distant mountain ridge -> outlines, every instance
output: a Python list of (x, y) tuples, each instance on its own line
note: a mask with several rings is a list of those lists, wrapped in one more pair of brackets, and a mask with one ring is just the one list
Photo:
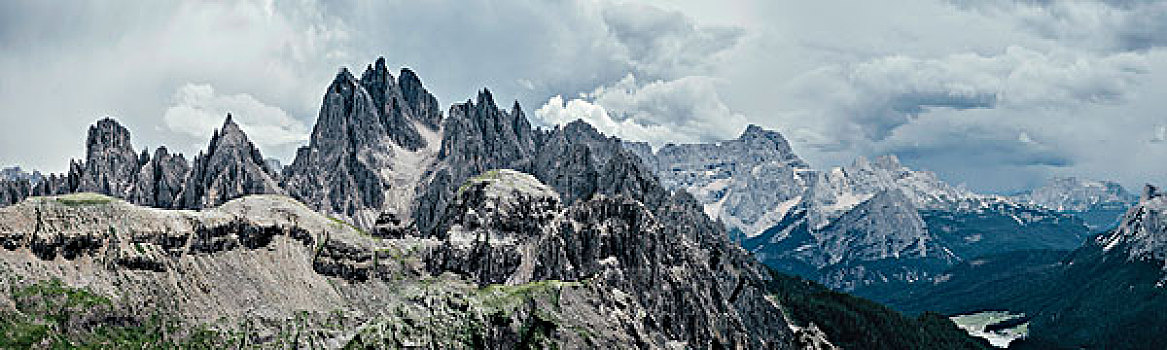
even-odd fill
[(35, 185), (39, 181), (43, 180), (44, 176), (38, 171), (34, 170), (30, 173), (18, 166), (13, 166), (1, 169), (0, 170), (0, 180), (9, 181), (16, 181), (25, 180)]
[(956, 263), (983, 254), (1022, 249), (1071, 249), (1085, 240), (1089, 229), (1077, 218), (1003, 196), (985, 195), (947, 184), (931, 172), (913, 170), (903, 166), (895, 156), (882, 156), (874, 159), (858, 158), (850, 165), (822, 171), (813, 169), (795, 154), (780, 134), (751, 125), (738, 139), (709, 144), (667, 145), (654, 153), (646, 144), (629, 143), (625, 146), (654, 166), (664, 185), (692, 192), (703, 203), (707, 213), (725, 223), (742, 243), (762, 261), (781, 270), (796, 273), (836, 288), (859, 291), (872, 298), (891, 285), (932, 280), (935, 274)]
[(1099, 231), (1105, 230), (1115, 227), (1119, 222), (1123, 213), (1138, 201), (1138, 196), (1129, 192), (1118, 183), (1111, 181), (1100, 181), (1090, 180), (1073, 177), (1053, 177), (1039, 188), (1012, 196), (1014, 200), (1020, 203), (1027, 203), (1074, 215), (1083, 219), (1092, 230)]
[(654, 153), (648, 143), (626, 142), (625, 146), (643, 159), (648, 167), (656, 172), (665, 187), (689, 191), (705, 205), (707, 214), (726, 223), (732, 231), (740, 232), (739, 236), (754, 236), (780, 221), (799, 199), (804, 185), (806, 172), (810, 171), (809, 165), (795, 154), (783, 135), (750, 124), (739, 138), (711, 144), (667, 144)]
[(1120, 203), (1129, 205), (1137, 202), (1139, 198), (1136, 194), (1129, 193), (1118, 183), (1111, 181), (1098, 181), (1083, 179), (1075, 177), (1053, 177), (1039, 188), (1012, 196), (1018, 202), (1029, 203), (1060, 211), (1085, 211), (1095, 206), (1111, 203)]

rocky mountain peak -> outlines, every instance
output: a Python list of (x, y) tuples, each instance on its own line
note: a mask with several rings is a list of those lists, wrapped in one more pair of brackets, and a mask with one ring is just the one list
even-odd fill
[(136, 204), (156, 207), (169, 208), (181, 205), (178, 195), (182, 190), (186, 177), (190, 170), (190, 165), (182, 154), (170, 154), (166, 146), (160, 146), (155, 151), (153, 156), (142, 167), (134, 184), (134, 188), (127, 200)]
[(35, 170), (30, 173), (26, 171), (19, 166), (11, 166), (0, 170), (0, 180), (5, 181), (18, 181), (23, 180), (28, 181), (32, 184), (35, 184), (43, 180), (44, 175), (38, 171)]
[(77, 179), (76, 192), (94, 192), (106, 194), (121, 198), (125, 198), (130, 190), (139, 167), (139, 157), (132, 147), (130, 131), (111, 118), (107, 117), (100, 120), (88, 129), (86, 159), (77, 173), (70, 172), (70, 177)]
[(101, 119), (89, 128), (87, 140), (87, 144), (93, 151), (104, 151), (110, 149), (132, 149), (129, 130), (123, 126), (111, 117), (106, 117)]
[(626, 143), (624, 147), (641, 158), (650, 170), (655, 170), (666, 188), (686, 190), (704, 205), (707, 214), (726, 223), (739, 236), (752, 236), (760, 233), (782, 219), (804, 191), (808, 165), (792, 151), (786, 139), (778, 132), (764, 129), (756, 125), (749, 125), (739, 138), (707, 144), (668, 144), (653, 153), (647, 144)]
[(562, 129), (564, 134), (569, 135), (599, 135), (599, 131), (593, 126), (586, 122), (581, 119), (577, 119), (563, 125)]
[(796, 160), (802, 165), (806, 165), (802, 161), (795, 156), (787, 140), (779, 132), (772, 130), (768, 130), (754, 124), (750, 124), (737, 139), (749, 144), (774, 150), (780, 152), (790, 154), (792, 160)]
[(1112, 252), (1116, 251), (1126, 253), (1128, 259), (1135, 260), (1155, 260), (1164, 262), (1164, 269), (1167, 270), (1167, 197), (1162, 194), (1156, 186), (1146, 184), (1139, 202), (1127, 211), (1117, 228), (1109, 233), (1098, 237), (1097, 241), (1105, 251)]
[(498, 108), (498, 107), (494, 100), (493, 95), (488, 88), (484, 88), (478, 92), (476, 99), (473, 105), (482, 108), (488, 107), (494, 108)]
[(211, 143), (222, 143), (225, 145), (237, 145), (250, 143), (246, 135), (239, 126), (238, 124), (233, 121), (232, 114), (228, 113), (222, 126), (213, 133), (218, 136), (213, 138)]
[(777, 132), (769, 131), (756, 124), (748, 124), (747, 127), (739, 138), (744, 139), (748, 137), (755, 137), (764, 136), (770, 134), (777, 134)]
[(905, 168), (900, 161), (896, 155), (892, 154), (879, 156), (874, 159), (874, 165), (884, 169), (895, 171), (903, 170)]
[(410, 68), (402, 68), (399, 75), (399, 84), (402, 96), (413, 113), (413, 117), (428, 127), (435, 130), (439, 129), (442, 118), (442, 110), (436, 98), (424, 88), (420, 79)]
[(1082, 212), (1107, 208), (1125, 209), (1138, 200), (1138, 196), (1129, 192), (1116, 182), (1092, 180), (1074, 177), (1053, 177), (1037, 188), (1011, 197), (1019, 202), (1042, 206), (1053, 210)]
[(389, 99), (393, 97), (397, 92), (396, 82), (386, 66), (383, 58), (379, 58), (374, 65), (370, 65), (362, 74), (359, 81), (361, 85), (365, 88), (372, 98), (375, 106), (380, 109), (382, 109), (381, 113), (386, 113), (385, 109)]
[(512, 105), (511, 112), (512, 115), (520, 116), (524, 114), (521, 106), (517, 100), (515, 100)]
[(509, 169), (491, 170), (471, 179), (459, 189), (456, 195), (458, 201), (480, 208), (488, 208), (496, 211), (504, 203), (528, 200), (547, 202), (558, 202), (559, 196), (554, 190), (541, 182), (532, 175)]
[(343, 69), (325, 93), (320, 111), (308, 147), (299, 149), (292, 163), (285, 168), (281, 182), (290, 195), (321, 211), (350, 220), (361, 227), (372, 228), (387, 209), (396, 218), (409, 215), (409, 203), (413, 196), (412, 188), (432, 162), (440, 146), (438, 133), (444, 118), (436, 99), (426, 90), (412, 71), (403, 68), (397, 81), (389, 72), (384, 59), (380, 58), (366, 69), (359, 82)]
[(356, 79), (351, 72), (347, 67), (341, 67), (338, 72), (333, 81), (330, 85), (330, 89), (331, 88), (343, 83), (351, 83), (356, 82)]
[(1156, 198), (1160, 197), (1162, 195), (1156, 186), (1149, 184), (1145, 184), (1139, 200), (1140, 203), (1149, 201)]
[(208, 148), (196, 157), (180, 194), (182, 208), (202, 208), (213, 207), (239, 197), (251, 194), (267, 194), (284, 193), (266, 165), (262, 155), (239, 126), (233, 120), (229, 113), (222, 127), (214, 132)]

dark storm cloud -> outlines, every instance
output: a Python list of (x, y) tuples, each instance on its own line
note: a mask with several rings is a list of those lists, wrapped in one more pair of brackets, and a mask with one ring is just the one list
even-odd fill
[(683, 76), (707, 72), (711, 65), (717, 63), (712, 57), (736, 45), (744, 33), (741, 28), (718, 26), (700, 26), (690, 18), (678, 12), (672, 12), (645, 5), (624, 4), (604, 8), (601, 14), (608, 29), (625, 50), (628, 62), (642, 80), (673, 79)]
[(204, 147), (212, 127), (230, 110), (266, 154), (287, 158), (312, 127), (325, 87), (341, 65), (359, 71), (380, 55), (393, 66), (411, 66), (443, 105), (467, 99), (488, 86), (500, 101), (519, 100), (537, 124), (549, 125), (584, 118), (610, 134), (654, 143), (708, 141), (735, 137), (748, 122), (782, 130), (799, 153), (819, 168), (848, 163), (855, 157), (897, 152), (910, 164), (934, 170), (950, 179), (972, 179), (976, 189), (1010, 188), (1050, 173), (1096, 175), (1131, 182), (1167, 180), (1167, 165), (1158, 166), (1167, 148), (1150, 140), (1161, 139), (1167, 90), (1166, 15), (1164, 1), (989, 1), (907, 0), (893, 4), (874, 2), (839, 3), (791, 1), (695, 1), (512, 0), (344, 1), (148, 2), (65, 3), (49, 1), (0, 2), (0, 153), (0, 162), (59, 172), (81, 152), (86, 125), (107, 114), (130, 126), (137, 147), (164, 145), (189, 153)]
[(1167, 2), (1131, 0), (1113, 1), (1061, 1), (1043, 0), (1011, 1), (1007, 0), (983, 1), (955, 0), (958, 6), (983, 12), (992, 15), (1011, 19), (1025, 28), (1048, 38), (1059, 40), (1071, 45), (1092, 47), (1096, 49), (1125, 51), (1146, 50), (1167, 45)]

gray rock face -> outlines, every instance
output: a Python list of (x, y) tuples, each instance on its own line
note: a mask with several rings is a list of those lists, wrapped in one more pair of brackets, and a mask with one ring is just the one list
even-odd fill
[(284, 169), (282, 184), (290, 195), (318, 210), (340, 217), (350, 219), (359, 226), (372, 229), (384, 212), (391, 213), (383, 221), (410, 219), (410, 209), (416, 186), (424, 171), (430, 167), (439, 147), (437, 123), (442, 119), (440, 111), (434, 109), (437, 100), (422, 88), (411, 71), (403, 70), (400, 85), (389, 73), (382, 58), (367, 69), (359, 81), (343, 69), (328, 88), (308, 146), (299, 150), (292, 164)]
[[(362, 75), (359, 82), (360, 86), (367, 92), (372, 100), (372, 111), (376, 118), (369, 120), (370, 124), (363, 124), (373, 129), (366, 130), (368, 139), (375, 140), (380, 136), (388, 136), (394, 143), (403, 148), (414, 151), (426, 145), (416, 127), (409, 122), (413, 120), (428, 120), (429, 116), (417, 115), (410, 107), (414, 105), (406, 100), (401, 89), (389, 72), (383, 59), (378, 59), (374, 66), (369, 67)], [(340, 86), (342, 95), (355, 94), (356, 86)], [(351, 96), (346, 96), (347, 101), (358, 97)], [(428, 94), (423, 89), (420, 93)], [(352, 88), (351, 92), (344, 91)]]
[[(441, 123), (443, 114), (437, 100), (434, 96), (424, 89), (420, 80), (416, 74), (411, 70), (407, 68), (403, 68), (400, 73), (399, 86), (401, 94), (407, 104), (412, 111), (415, 118), (431, 129), (438, 129)], [(378, 59), (379, 65), (383, 65), (383, 59)]]
[[(981, 195), (946, 184), (931, 173), (907, 169), (892, 156), (870, 160), (860, 158), (850, 166), (810, 174), (807, 187), (793, 213), (759, 236), (748, 239), (744, 245), (769, 264), (813, 278), (832, 287), (847, 290), (878, 288), (880, 284), (926, 282), (952, 264), (984, 254), (1030, 249), (1071, 249), (1085, 236), (1086, 228), (1080, 220), (1044, 209), (1015, 203), (1004, 197)], [(830, 257), (826, 261), (814, 258)]]
[(25, 180), (35, 185), (44, 179), (44, 176), (40, 172), (35, 170), (30, 173), (25, 171), (20, 166), (12, 166), (0, 170), (0, 180), (5, 181), (14, 181)]
[[(215, 131), (207, 150), (196, 157), (179, 195), (182, 208), (204, 208), (213, 207), (233, 199), (252, 194), (281, 194), (283, 191), (273, 177), (258, 149), (249, 141), (246, 135), (232, 119), (229, 113), (222, 127)], [(171, 192), (172, 188), (168, 187), (159, 192)], [(164, 168), (173, 166), (164, 164)]]
[(64, 175), (41, 176), (40, 182), (32, 179), (16, 179), (9, 181), (0, 181), (0, 192), (5, 192), (0, 197), (0, 206), (14, 204), (27, 197), (71, 193), (81, 191), (95, 192), (122, 198), (129, 198), (135, 189), (140, 168), (148, 162), (148, 157), (144, 158), (135, 152), (132, 146), (129, 131), (111, 118), (103, 118), (89, 128), (86, 145), (86, 158), (83, 162), (71, 161), (68, 173)]
[[(1123, 217), (1119, 226), (1109, 233), (1097, 237), (1097, 242), (1102, 246), (1104, 251), (1115, 251), (1124, 252), (1129, 260), (1144, 260), (1167, 261), (1167, 197), (1156, 187), (1149, 184), (1145, 187), (1137, 204), (1129, 209)], [(1164, 270), (1167, 270), (1167, 263), (1164, 263)]]
[(17, 203), (22, 200), (30, 196), (33, 186), (26, 180), (4, 180), (0, 182), (0, 205), (6, 206)]
[[(39, 198), (0, 210), (0, 270), (31, 280), (57, 279), (111, 297), (127, 315), (159, 313), (195, 324), (211, 322), (217, 329), (249, 332), (249, 342), (272, 345), (290, 345), (276, 334), (297, 333), (294, 343), (332, 347), (376, 343), (391, 347), (486, 348), (637, 346), (652, 348), (790, 348), (795, 337), (777, 304), (767, 299), (761, 271), (753, 270), (747, 257), (692, 241), (690, 235), (668, 229), (644, 205), (630, 198), (601, 196), (564, 208), (557, 203), (558, 194), (531, 176), (504, 169), (475, 179), (457, 194), (455, 214), (447, 215), (449, 232), (442, 241), (422, 238), (376, 239), (316, 213), (288, 198), (277, 196), (248, 196), (202, 212), (141, 208), (103, 195), (83, 194)], [(330, 332), (338, 325), (356, 331)], [(242, 321), (247, 320), (247, 329), (235, 329)]]
[(111, 118), (104, 118), (89, 128), (87, 143), (87, 156), (80, 173), (76, 175), (78, 179), (78, 184), (74, 191), (81, 192), (93, 192), (106, 194), (119, 198), (128, 198), (133, 188), (133, 182), (137, 177), (137, 173), (143, 162), (133, 148), (130, 139), (130, 132)]
[(265, 164), (268, 168), (269, 172), (277, 176), (282, 175), (284, 166), (282, 164), (279, 159), (273, 158), (265, 158)]
[[(442, 147), (434, 173), (422, 189), (415, 212), (419, 235), (445, 241), (441, 250), (429, 259), (430, 270), (457, 271), (483, 283), (510, 283), (546, 279), (580, 280), (594, 277), (615, 288), (608, 294), (632, 296), (624, 305), (643, 304), (652, 319), (649, 326), (627, 325), (639, 334), (642, 328), (660, 329), (667, 337), (694, 347), (753, 347), (787, 343), (789, 327), (761, 326), (786, 323), (773, 318), (763, 292), (752, 288), (765, 278), (765, 268), (727, 240), (724, 228), (705, 216), (699, 203), (684, 192), (674, 195), (665, 190), (639, 158), (624, 148), (621, 140), (604, 136), (584, 122), (574, 122), (547, 132), (531, 130), (517, 105), (509, 113), (498, 108), (489, 92), (483, 91), (476, 100), (452, 107), (444, 123)], [(475, 180), (465, 187), (456, 186), (472, 176), (495, 167), (525, 169), (535, 178), (507, 176), (517, 183), (546, 183), (525, 188), (547, 187), (554, 190), (519, 191), (513, 202), (542, 203), (521, 211), (507, 210), (480, 193), (515, 192), (480, 189), (484, 182)], [(753, 332), (765, 328), (764, 334), (725, 336), (729, 325), (717, 313), (728, 314)], [(521, 220), (489, 219), (499, 212), (520, 213)], [(665, 276), (652, 271), (662, 271), (667, 266), (685, 266)], [(547, 215), (558, 206), (566, 206), (560, 215)], [(550, 228), (531, 224), (545, 221), (552, 216)], [(486, 174), (486, 178), (509, 174), (505, 172)], [(699, 249), (698, 258), (686, 249)]]
[[(663, 348), (670, 342), (697, 348), (721, 347), (734, 348), (783, 347), (793, 341), (789, 326), (775, 305), (766, 300), (760, 287), (766, 278), (759, 265), (723, 239), (705, 236), (717, 231), (698, 210), (694, 202), (680, 198), (668, 201), (673, 205), (659, 209), (660, 216), (640, 202), (629, 197), (600, 195), (578, 200), (564, 209), (558, 193), (532, 176), (511, 170), (494, 170), (473, 179), (456, 191), (454, 200), (436, 230), (443, 244), (426, 257), (431, 273), (454, 272), (484, 285), (496, 284), (519, 285), (545, 280), (582, 281), (601, 295), (616, 296), (615, 300), (599, 301), (601, 309), (621, 310), (610, 320), (637, 341)], [(643, 321), (625, 317), (635, 310), (651, 316)]]
[(439, 216), (449, 204), (456, 185), (475, 175), (494, 168), (508, 168), (528, 172), (560, 193), (562, 201), (567, 204), (599, 194), (614, 195), (621, 194), (636, 198), (652, 206), (657, 206), (667, 193), (659, 185), (654, 174), (643, 166), (640, 159), (622, 147), (621, 140), (603, 135), (591, 126), (579, 120), (549, 131), (533, 130), (517, 103), (509, 113), (498, 108), (489, 92), (485, 90), (479, 94), (477, 102), (469, 102), (452, 107), (444, 127), (442, 146), (433, 176), (422, 186), (415, 213), (417, 227), (424, 232), (432, 230)]
[(494, 102), (492, 94), (486, 89), (478, 93), (476, 101), (469, 101), (451, 106), (447, 117), (443, 123), (441, 144), (431, 176), (418, 191), (419, 199), (416, 207), (413, 211), (418, 227), (424, 231), (431, 230), (452, 199), (451, 194), (456, 187), (471, 177), (492, 169), (507, 168), (530, 172), (532, 155), (535, 151), (534, 134), (526, 118), (518, 107), (509, 112), (500, 109)]
[(726, 223), (730, 228), (750, 237), (755, 236), (778, 222), (798, 200), (806, 185), (805, 173), (809, 171), (809, 166), (794, 153), (785, 138), (777, 132), (765, 130), (755, 125), (750, 125), (739, 138), (711, 144), (668, 144), (652, 154), (647, 144), (627, 143), (627, 147), (642, 158), (660, 177), (662, 183), (666, 188), (687, 190), (705, 205), (707, 214)]
[(165, 147), (159, 147), (155, 152), (153, 158), (140, 169), (133, 189), (127, 200), (133, 203), (146, 206), (166, 208), (180, 207), (179, 194), (183, 188), (187, 175), (190, 171), (190, 166), (182, 154), (171, 155)]

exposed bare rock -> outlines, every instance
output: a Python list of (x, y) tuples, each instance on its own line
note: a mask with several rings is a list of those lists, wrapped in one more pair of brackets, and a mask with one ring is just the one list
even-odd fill
[(449, 203), (453, 190), (460, 184), (472, 177), (491, 169), (504, 168), (530, 172), (532, 156), (536, 149), (529, 123), (518, 107), (509, 113), (497, 107), (490, 92), (484, 89), (478, 93), (476, 100), (453, 105), (443, 123), (441, 145), (431, 175), (418, 190), (419, 198), (412, 215), (416, 219), (417, 227), (423, 231), (431, 230)]
[(213, 207), (239, 197), (251, 194), (279, 194), (284, 192), (274, 178), (259, 151), (248, 139), (246, 135), (232, 119), (229, 113), (222, 127), (215, 131), (207, 150), (196, 157), (179, 195), (181, 208), (202, 208)]
[(360, 227), (373, 228), (384, 211), (389, 211), (411, 225), (411, 204), (417, 183), (433, 161), (440, 146), (437, 126), (442, 117), (439, 109), (435, 111), (436, 99), (422, 88), (411, 71), (403, 70), (400, 85), (388, 71), (382, 58), (365, 71), (359, 81), (346, 70), (340, 71), (328, 89), (308, 146), (298, 150), (294, 162), (285, 168), (282, 184), (289, 194), (318, 210), (351, 220)]
[(748, 237), (756, 236), (780, 221), (799, 199), (808, 181), (809, 165), (795, 154), (783, 135), (751, 124), (737, 139), (705, 144), (668, 144), (655, 153), (645, 143), (627, 143), (626, 147), (638, 155), (660, 176), (662, 184), (667, 188), (687, 190), (705, 205), (707, 214), (726, 223), (730, 229)]
[[(327, 218), (288, 198), (276, 196), (247, 196), (204, 211), (149, 209), (92, 193), (32, 199), (0, 211), (0, 269), (33, 280), (57, 279), (113, 298), (129, 315), (162, 312), (194, 324), (209, 323), (227, 331), (235, 320), (246, 320), (254, 341), (271, 344), (281, 340), (265, 336), (298, 330), (300, 339), (331, 347), (369, 343), (448, 348), (571, 347), (615, 346), (765, 348), (789, 348), (793, 338), (778, 306), (766, 299), (758, 271), (742, 267), (747, 260), (720, 257), (687, 237), (663, 228), (648, 209), (634, 199), (600, 196), (567, 208), (559, 207), (558, 194), (529, 175), (503, 169), (475, 179), (458, 193), (458, 214), (452, 214), (448, 238), (438, 241), (414, 237), (379, 240), (335, 219)], [(342, 324), (356, 332), (328, 332), (328, 324)], [(340, 319), (329, 318), (336, 310), (346, 316)]]
[[(597, 195), (561, 209), (560, 194), (530, 175), (510, 170), (495, 170), (474, 178), (458, 190), (447, 214), (438, 226), (443, 244), (425, 258), (431, 272), (453, 272), (485, 286), (492, 284), (521, 285), (545, 280), (582, 281), (588, 294), (617, 296), (593, 302), (602, 309), (621, 310), (609, 321), (633, 332), (636, 341), (663, 348), (675, 343), (697, 348), (783, 348), (793, 338), (777, 305), (766, 300), (762, 286), (766, 276), (764, 268), (737, 249), (724, 245), (724, 238), (710, 242), (701, 241), (713, 226), (698, 223), (705, 218), (677, 207), (667, 208), (674, 216), (657, 216), (650, 208), (630, 197)], [(649, 316), (645, 319), (627, 318), (632, 309)], [(585, 310), (562, 310), (561, 316), (591, 311)], [(679, 229), (670, 229), (675, 224), (686, 225)], [(681, 198), (669, 202), (686, 203)]]
[(131, 143), (129, 130), (110, 118), (105, 118), (90, 127), (88, 134), (86, 158), (78, 177), (78, 184), (72, 191), (104, 193), (119, 198), (127, 198), (132, 190), (134, 181), (141, 164), (138, 154), (134, 150)]
[[(787, 311), (827, 305), (830, 315), (850, 315), (860, 303), (877, 317), (912, 324), (889, 311), (834, 295), (824, 298), (816, 285), (772, 272), (729, 239), (723, 225), (706, 216), (701, 202), (685, 191), (670, 191), (661, 185), (652, 169), (621, 142), (580, 121), (547, 130), (532, 129), (517, 102), (509, 111), (499, 108), (485, 89), (474, 100), (452, 106), (444, 118), (411, 70), (394, 80), (380, 59), (358, 79), (343, 69), (330, 85), (309, 145), (301, 149), (279, 179), (293, 198), (255, 193), (281, 193), (273, 170), (229, 116), (204, 153), (196, 157), (174, 205), (199, 211), (150, 209), (94, 193), (32, 198), (0, 211), (0, 288), (54, 280), (110, 298), (107, 320), (140, 325), (145, 314), (180, 320), (177, 333), (203, 328), (231, 336), (233, 344), (281, 348), (535, 348), (750, 349), (831, 348), (828, 335), (885, 332), (883, 339), (903, 340), (899, 330), (873, 330), (844, 322), (809, 323), (819, 314), (800, 314), (802, 327), (792, 327)], [(135, 201), (165, 202), (184, 161), (160, 149), (151, 157), (130, 152), (137, 169), (131, 192)], [(909, 254), (931, 251), (920, 237), (883, 236), (886, 240), (856, 242), (876, 253)], [(883, 216), (848, 219), (850, 227), (920, 224), (907, 216)], [(70, 174), (49, 187), (72, 189), (87, 179), (87, 163), (72, 163)], [(894, 214), (906, 209), (869, 200), (870, 211)], [(778, 148), (779, 143), (758, 132), (756, 142)], [(17, 303), (0, 294), (0, 311)]]
[[(1114, 230), (1095, 239), (1104, 251), (1120, 251), (1125, 252), (1128, 259), (1133, 260), (1167, 261), (1167, 197), (1154, 185), (1146, 184), (1137, 204), (1128, 210), (1121, 220), (1121, 224)], [(1167, 263), (1164, 263), (1164, 269), (1167, 270)]]
[(1138, 201), (1138, 195), (1127, 192), (1119, 183), (1111, 181), (1096, 181), (1071, 177), (1055, 177), (1050, 179), (1042, 187), (1014, 196), (1017, 201), (1031, 203), (1055, 210), (1064, 211), (1087, 211), (1096, 206), (1112, 204), (1117, 205), (1127, 205)]
[(0, 170), (0, 181), (7, 181), (26, 180), (34, 186), (44, 179), (44, 175), (38, 171), (34, 170), (30, 173), (18, 166), (13, 166), (1, 169)]
[(190, 166), (182, 154), (171, 155), (165, 147), (159, 147), (155, 152), (153, 157), (139, 170), (135, 185), (127, 200), (133, 203), (146, 206), (169, 208), (179, 206), (179, 194), (182, 190), (187, 175), (190, 171)]

